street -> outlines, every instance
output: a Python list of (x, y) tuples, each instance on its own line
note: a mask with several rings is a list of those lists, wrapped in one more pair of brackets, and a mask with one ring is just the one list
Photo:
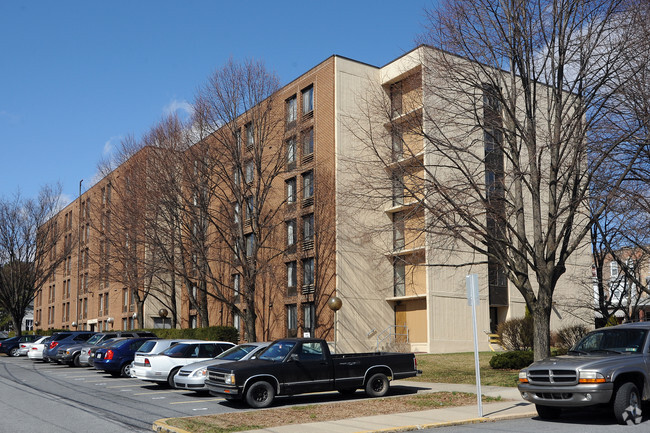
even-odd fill
[(0, 386), (2, 390), (0, 404), (0, 432), (25, 432), (46, 431), (50, 433), (85, 432), (90, 430), (94, 433), (150, 431), (153, 421), (164, 418), (222, 413), (238, 409), (219, 404), (222, 399), (179, 390), (166, 389), (136, 379), (116, 378), (97, 370), (86, 368), (71, 368), (67, 366), (32, 361), (24, 357), (14, 358), (2, 356), (0, 360)]

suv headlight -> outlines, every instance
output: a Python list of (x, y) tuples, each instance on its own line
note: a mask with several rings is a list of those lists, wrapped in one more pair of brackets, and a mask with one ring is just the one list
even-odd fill
[(236, 384), (235, 383), (235, 375), (233, 374), (229, 374), (225, 375), (225, 384), (232, 385)]
[(593, 371), (579, 371), (579, 383), (605, 383), (606, 380), (603, 374)]

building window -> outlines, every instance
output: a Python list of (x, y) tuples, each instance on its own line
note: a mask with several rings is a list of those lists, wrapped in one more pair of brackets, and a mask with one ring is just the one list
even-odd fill
[(254, 197), (247, 197), (246, 200), (246, 218), (249, 222), (250, 221), (252, 220), (255, 214), (255, 201)]
[(403, 249), (405, 246), (405, 237), (404, 233), (405, 229), (405, 223), (403, 217), (405, 216), (402, 214), (394, 214), (393, 231), (393, 249), (397, 251)]
[(296, 178), (291, 178), (286, 181), (287, 203), (290, 204), (295, 203), (296, 199)]
[(314, 258), (307, 258), (302, 261), (303, 269), (303, 288), (306, 289), (313, 288), (314, 282)]
[(296, 161), (296, 143), (295, 138), (291, 137), (286, 143), (287, 155), (287, 165), (289, 169), (293, 169), (295, 167)]
[(238, 204), (237, 202), (233, 204), (233, 220), (235, 224), (238, 224), (240, 221), (240, 217), (241, 211), (239, 203)]
[(255, 238), (254, 234), (250, 233), (252, 234), (245, 235), (246, 257), (248, 258), (252, 258), (253, 256), (255, 245)]
[(309, 155), (313, 154), (314, 146), (314, 133), (312, 127), (303, 133), (302, 138), (302, 146), (303, 158)]
[(245, 179), (246, 183), (251, 184), (254, 178), (254, 164), (253, 160), (250, 160), (246, 162), (245, 169)]
[[(314, 313), (315, 311), (313, 303), (306, 303), (302, 304), (303, 316), (303, 333), (304, 331), (303, 338), (312, 338), (314, 335), (315, 322), (314, 321)], [(309, 333), (309, 335), (306, 334)]]
[(233, 275), (233, 296), (235, 304), (240, 302), (241, 279), (241, 276), (238, 274), (234, 274), (236, 275)]
[(241, 178), (240, 171), (238, 167), (235, 167), (233, 170), (233, 183), (235, 186), (235, 188), (239, 187), (240, 185)]
[(403, 135), (401, 130), (397, 126), (392, 129), (392, 161), (395, 162), (401, 160), (403, 157), (404, 149)]
[(314, 234), (314, 214), (304, 215), (302, 219), (303, 223), (303, 229), (303, 241), (312, 241)]
[(288, 295), (291, 296), (296, 295), (297, 278), (296, 274), (297, 262), (293, 261), (286, 264), (287, 272), (287, 279)]
[(291, 304), (286, 306), (287, 322), (287, 337), (297, 337), (297, 308), (296, 304)]
[[(128, 311), (129, 301), (129, 291), (125, 288), (123, 288), (122, 291), (123, 303), (122, 308), (122, 312), (126, 312)], [(123, 328), (126, 329), (126, 327)]]
[(287, 234), (287, 247), (295, 246), (296, 242), (296, 220), (290, 220), (286, 222)]
[(297, 98), (294, 96), (286, 100), (286, 121), (288, 127), (295, 123), (297, 116)]
[(314, 99), (313, 86), (312, 86), (302, 91), (302, 110), (303, 116), (313, 112), (314, 103)]
[(239, 332), (241, 329), (241, 322), (240, 315), (237, 313), (233, 313), (233, 327), (235, 327)]
[(617, 278), (619, 275), (619, 267), (617, 262), (616, 261), (612, 261), (611, 263), (610, 261), (610, 274), (611, 278)]
[(402, 175), (398, 173), (394, 173), (392, 177), (392, 182), (393, 198), (392, 202), (393, 206), (400, 206), (404, 204), (404, 190), (403, 179)]
[(195, 315), (190, 315), (189, 318), (189, 327), (193, 329), (197, 328), (198, 321), (197, 320), (197, 316)]
[(314, 190), (313, 183), (313, 173), (314, 172), (311, 171), (307, 172), (302, 175), (303, 181), (303, 199), (308, 199), (312, 197), (313, 197)]
[(254, 129), (252, 123), (248, 123), (245, 127), (246, 133), (246, 145), (248, 149), (252, 148), (254, 144)]
[(393, 266), (394, 268), (394, 296), (399, 297), (405, 296), (405, 265), (403, 261), (399, 259), (395, 259)]

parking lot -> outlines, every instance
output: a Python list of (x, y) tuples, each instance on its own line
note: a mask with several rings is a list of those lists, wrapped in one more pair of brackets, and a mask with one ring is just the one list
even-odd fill
[(0, 355), (0, 380), (2, 392), (0, 403), (0, 431), (25, 432), (43, 431), (49, 433), (90, 431), (94, 433), (109, 432), (151, 431), (152, 421), (168, 417), (191, 416), (221, 413), (243, 409), (222, 404), (223, 399), (181, 390), (164, 388), (152, 383), (129, 378), (115, 378), (106, 373), (90, 368), (77, 368), (31, 360), (25, 357), (12, 358)]

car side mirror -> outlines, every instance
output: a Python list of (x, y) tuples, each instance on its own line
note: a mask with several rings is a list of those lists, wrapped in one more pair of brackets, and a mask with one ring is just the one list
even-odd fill
[(290, 354), (289, 361), (298, 362), (299, 360), (299, 355), (296, 353)]

